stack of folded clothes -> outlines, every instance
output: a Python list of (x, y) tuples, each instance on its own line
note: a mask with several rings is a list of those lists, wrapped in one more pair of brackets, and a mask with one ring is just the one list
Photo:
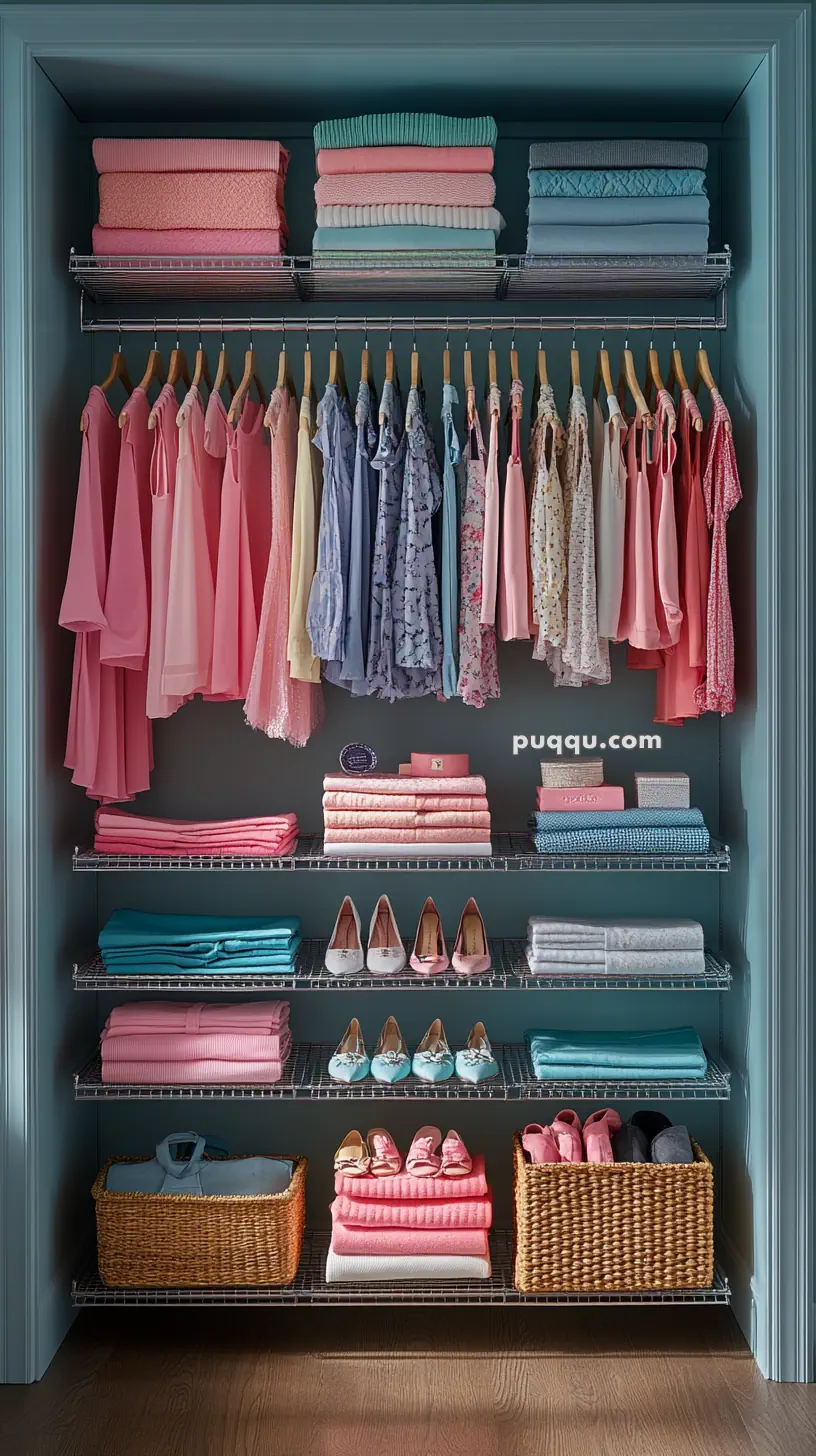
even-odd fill
[(119, 256), (236, 256), (276, 256), (285, 252), (288, 236), (284, 205), (284, 185), (289, 156), (277, 141), (217, 139), (96, 139), (93, 143), (93, 154), (99, 177), (99, 221), (93, 230), (93, 252), (98, 255)]
[(102, 1032), (102, 1080), (107, 1083), (152, 1085), (269, 1084), (279, 1081), (290, 1053), (289, 1004), (280, 1000), (234, 1004), (174, 1003), (131, 1003), (113, 1008)]
[(335, 266), (341, 262), (371, 264), (378, 256), (391, 263), (433, 263), (443, 258), (465, 264), (495, 264), (497, 237), (505, 222), (494, 206), (495, 186), (492, 175), (496, 125), (492, 117), (458, 118), (419, 113), (387, 113), (318, 123), (314, 131), (318, 178), (315, 190), (317, 228), (312, 242), (316, 265)]
[(390, 774), (352, 778), (341, 773), (324, 776), (324, 849), (328, 855), (385, 855), (411, 857), (419, 855), (491, 855), (490, 818), (484, 778), (479, 775), (426, 777)]
[(294, 916), (254, 917), (162, 914), (123, 909), (114, 911), (99, 935), (98, 943), (105, 970), (114, 975), (227, 975), (245, 972), (281, 974), (293, 970), (301, 940), (301, 920)]
[(529, 918), (526, 954), (531, 971), (549, 973), (615, 975), (641, 972), (698, 975), (705, 971), (703, 930), (699, 923), (690, 920), (643, 918), (626, 920), (572, 919), (534, 915)]
[(612, 811), (536, 811), (535, 846), (539, 853), (615, 853), (694, 854), (705, 853), (710, 848), (710, 837), (700, 809), (654, 809)]
[(94, 848), (98, 853), (179, 857), (196, 855), (277, 857), (290, 854), (297, 841), (298, 831), (296, 815), (292, 813), (248, 819), (217, 821), (181, 821), (152, 818), (107, 808), (96, 811)]
[(586, 1031), (528, 1030), (525, 1035), (536, 1079), (542, 1081), (627, 1081), (700, 1080), (706, 1076), (707, 1058), (697, 1033), (691, 1026), (657, 1031)]
[(487, 1182), (484, 1157), (475, 1156), (470, 1174), (456, 1178), (420, 1177), (403, 1172), (389, 1177), (335, 1175), (335, 1200), (332, 1206), (332, 1239), (326, 1267), (326, 1283), (403, 1280), (460, 1280), (487, 1279), (492, 1275), (487, 1234), (492, 1222), (492, 1193)]
[(530, 150), (528, 254), (699, 255), (708, 251), (709, 205), (705, 190), (706, 145), (700, 141), (590, 140), (533, 143)]

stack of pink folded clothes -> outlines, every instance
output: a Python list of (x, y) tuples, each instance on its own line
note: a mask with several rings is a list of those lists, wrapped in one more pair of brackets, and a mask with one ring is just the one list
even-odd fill
[(490, 833), (491, 822), (484, 777), (477, 775), (428, 777), (388, 774), (352, 778), (340, 773), (324, 776), (324, 851), (331, 856), (390, 855), (396, 857), (451, 855), (489, 856), (491, 852)]
[(491, 1274), (488, 1235), (492, 1222), (492, 1193), (487, 1183), (484, 1156), (475, 1156), (470, 1174), (455, 1178), (419, 1177), (403, 1172), (390, 1177), (352, 1176), (339, 1172), (335, 1174), (335, 1200), (332, 1205), (332, 1234), (326, 1269), (326, 1283), (402, 1280), (459, 1280), (488, 1279)]
[(278, 256), (284, 253), (289, 238), (284, 208), (284, 185), (289, 155), (277, 141), (189, 138), (99, 139), (93, 141), (93, 154), (99, 177), (99, 221), (93, 230), (93, 254), (112, 256)]
[(112, 808), (101, 808), (96, 812), (94, 847), (98, 853), (161, 856), (237, 856), (278, 857), (290, 854), (297, 843), (298, 829), (296, 814), (292, 813), (254, 818), (219, 821), (192, 821), (151, 818)]
[(291, 1050), (288, 1003), (280, 1000), (236, 1004), (174, 1003), (131, 1003), (113, 1008), (107, 1020), (101, 1040), (102, 1079), (103, 1083), (152, 1085), (265, 1084), (279, 1082)]

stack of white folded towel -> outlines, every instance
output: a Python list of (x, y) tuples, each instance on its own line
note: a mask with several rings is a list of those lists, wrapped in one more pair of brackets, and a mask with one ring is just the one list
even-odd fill
[(609, 920), (592, 918), (572, 919), (532, 915), (528, 922), (527, 960), (532, 971), (544, 974), (617, 974), (654, 973), (700, 975), (705, 969), (703, 928), (699, 923), (691, 920), (647, 918)]

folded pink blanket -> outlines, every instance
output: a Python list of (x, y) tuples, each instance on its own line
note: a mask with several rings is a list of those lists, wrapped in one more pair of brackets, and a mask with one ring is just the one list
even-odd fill
[(424, 826), (435, 829), (461, 827), (490, 829), (491, 819), (489, 811), (470, 812), (446, 810), (435, 812), (403, 811), (385, 812), (368, 809), (352, 810), (338, 810), (324, 809), (324, 823), (327, 828), (416, 828)]
[(297, 840), (297, 818), (293, 813), (255, 818), (220, 821), (191, 821), (150, 818), (112, 808), (98, 809), (95, 816), (95, 847), (97, 851), (110, 853), (183, 855), (188, 854), (282, 855), (290, 852)]
[(126, 829), (129, 837), (142, 833), (155, 837), (163, 834), (193, 838), (199, 836), (210, 838), (215, 834), (233, 835), (239, 838), (251, 837), (253, 832), (284, 831), (297, 828), (297, 816), (292, 812), (258, 817), (213, 821), (179, 820), (146, 816), (112, 808), (99, 808), (95, 814), (95, 827), (97, 832)]
[(496, 190), (494, 178), (490, 174), (466, 173), (425, 172), (345, 174), (321, 177), (315, 185), (314, 193), (317, 206), (349, 206), (412, 203), (435, 205), (490, 207), (494, 203)]
[(93, 142), (93, 157), (98, 173), (120, 172), (241, 171), (264, 171), (286, 173), (290, 155), (277, 141), (259, 140), (192, 138), (96, 138)]
[(141, 258), (153, 256), (233, 256), (270, 258), (284, 255), (289, 236), (284, 230), (266, 229), (247, 230), (222, 228), (202, 229), (127, 229), (102, 227), (96, 224), (92, 233), (92, 249), (95, 256), (136, 257)]
[(108, 1062), (102, 1061), (102, 1083), (153, 1085), (184, 1085), (225, 1084), (268, 1085), (280, 1081), (283, 1074), (283, 1065), (271, 1062), (251, 1063), (247, 1062), (231, 1063), (223, 1061), (173, 1062)]
[[(475, 795), (486, 796), (486, 784), (483, 776), (475, 775), (456, 777), (412, 777), (396, 774), (366, 775), (364, 780), (360, 780), (360, 792), (367, 794), (431, 795), (435, 797), (451, 794), (459, 796)], [(325, 775), (323, 783), (324, 793), (331, 792), (353, 793), (349, 778), (345, 774), (330, 773)]]
[(322, 149), (318, 151), (316, 161), (318, 176), (345, 174), (437, 172), (446, 173), (492, 173), (494, 160), (493, 148), (485, 147), (382, 146), (375, 147)]
[(119, 1034), (103, 1031), (101, 1048), (103, 1064), (115, 1065), (120, 1062), (160, 1063), (223, 1062), (228, 1064), (257, 1063), (283, 1064), (291, 1052), (291, 1035), (287, 1027), (282, 1032), (265, 1035), (220, 1032), (196, 1034), (175, 1033)]
[(478, 1229), (425, 1229), (391, 1228), (375, 1229), (350, 1227), (337, 1220), (333, 1222), (331, 1245), (335, 1253), (343, 1254), (396, 1255), (455, 1255), (488, 1258), (488, 1236), (486, 1231)]
[(177, 858), (188, 856), (232, 856), (248, 858), (275, 858), (290, 854), (297, 843), (297, 834), (279, 840), (213, 841), (206, 840), (196, 843), (181, 841), (174, 847), (163, 841), (151, 842), (141, 838), (133, 840), (96, 835), (94, 845), (97, 852), (109, 854), (162, 856)]
[(454, 843), (461, 844), (485, 842), (486, 832), (484, 828), (430, 828), (396, 829), (358, 827), (351, 829), (327, 828), (324, 832), (324, 843), (327, 847), (333, 844), (373, 843), (392, 844), (438, 844)]
[(256, 1035), (270, 1035), (279, 1031), (289, 1023), (289, 1002), (282, 1000), (265, 1000), (237, 1003), (135, 1002), (118, 1005), (112, 1009), (105, 1024), (106, 1030), (118, 1034), (140, 1035), (153, 1033), (246, 1032)]
[(450, 811), (459, 812), (479, 812), (488, 811), (489, 807), (486, 795), (467, 794), (417, 795), (406, 793), (394, 794), (330, 791), (323, 794), (322, 802), (324, 810), (372, 810), (376, 812), (396, 812), (400, 811), (433, 812)]
[(331, 1206), (333, 1218), (347, 1225), (362, 1227), (453, 1228), (488, 1229), (492, 1222), (492, 1195), (483, 1198), (418, 1201), (359, 1199), (346, 1195), (339, 1195)]
[(446, 1177), (430, 1178), (416, 1178), (404, 1172), (390, 1177), (378, 1178), (367, 1176), (352, 1178), (339, 1173), (335, 1173), (335, 1194), (348, 1195), (355, 1199), (400, 1200), (449, 1200), (453, 1198), (483, 1197), (489, 1193), (484, 1155), (478, 1154), (473, 1157), (473, 1166), (470, 1174), (454, 1181)]
[(210, 172), (132, 172), (104, 174), (99, 180), (99, 224), (107, 228), (166, 229), (222, 228), (227, 221), (232, 229), (286, 229), (283, 207), (283, 177), (273, 172)]

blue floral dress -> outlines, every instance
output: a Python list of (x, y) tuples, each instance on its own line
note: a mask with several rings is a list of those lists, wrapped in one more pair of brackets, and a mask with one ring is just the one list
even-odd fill
[(432, 438), (425, 417), (423, 399), (419, 389), (411, 388), (406, 413), (407, 447), (392, 591), (392, 603), (395, 662), (402, 667), (422, 671), (427, 675), (425, 692), (441, 692), (442, 635), (437, 575), (432, 536), (432, 517), (439, 510), (442, 499), (442, 485)]
[(368, 694), (391, 701), (402, 695), (395, 689), (391, 589), (398, 534), (406, 442), (403, 426), (402, 404), (398, 386), (386, 380), (380, 403), (380, 426), (378, 447), (371, 463), (380, 476), (371, 571), (371, 591), (369, 621), (369, 638), (366, 679)]
[(444, 384), (442, 415), (444, 439), (442, 519), (442, 550), (441, 605), (443, 641), (442, 690), (447, 699), (457, 694), (458, 660), (458, 596), (459, 574), (457, 540), (458, 520), (456, 471), (461, 459), (461, 449), (453, 419), (453, 405), (458, 402), (458, 395), (453, 384)]
[(355, 460), (355, 434), (346, 400), (334, 385), (328, 384), (317, 411), (317, 429), (313, 443), (323, 456), (323, 489), (317, 548), (317, 564), (309, 598), (307, 625), (314, 655), (323, 659), (326, 679), (336, 683), (341, 681), (345, 644), (347, 594), (348, 590), (353, 481)]
[(367, 692), (366, 667), (369, 633), (372, 552), (377, 509), (378, 477), (371, 461), (377, 445), (375, 417), (376, 404), (367, 381), (360, 381), (356, 407), (356, 445), (352, 493), (349, 573), (346, 606), (345, 648), (342, 669), (342, 685), (358, 696)]

